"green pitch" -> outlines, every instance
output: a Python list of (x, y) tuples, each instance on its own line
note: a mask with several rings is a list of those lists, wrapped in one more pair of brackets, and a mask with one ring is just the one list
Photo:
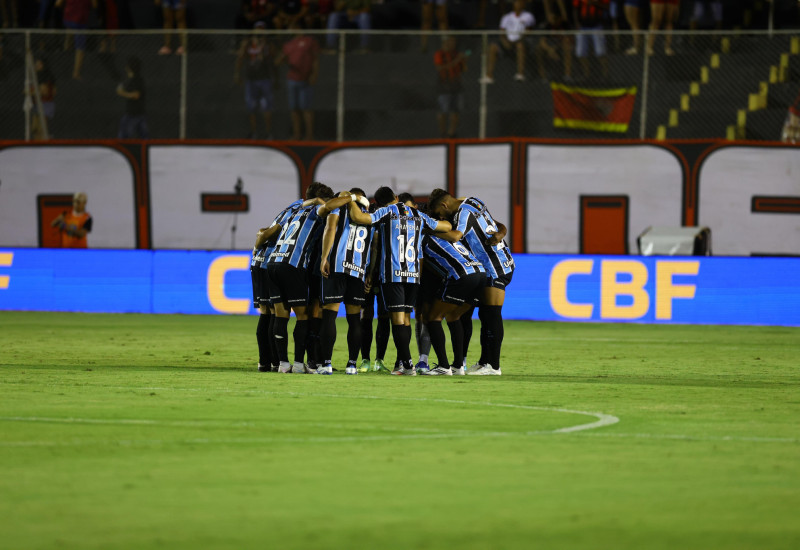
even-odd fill
[[(513, 548), (704, 549), (800, 549), (800, 330), (786, 328), (507, 323), (502, 377), (394, 377), (380, 374), (319, 376), (256, 373), (255, 317), (103, 315), (1, 312), (0, 329), (0, 546), (10, 549), (246, 548), (485, 549)], [(335, 363), (342, 370), (346, 328), (340, 323)]]

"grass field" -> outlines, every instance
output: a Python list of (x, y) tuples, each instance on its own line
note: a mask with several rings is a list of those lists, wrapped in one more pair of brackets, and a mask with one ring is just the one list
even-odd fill
[[(107, 315), (0, 312), (0, 546), (10, 549), (247, 548), (493, 549), (497, 548), (800, 549), (800, 330), (787, 328), (507, 323), (502, 377), (395, 377), (377, 374), (332, 377), (257, 373), (254, 317)], [(345, 326), (341, 324), (336, 358), (342, 366)]]

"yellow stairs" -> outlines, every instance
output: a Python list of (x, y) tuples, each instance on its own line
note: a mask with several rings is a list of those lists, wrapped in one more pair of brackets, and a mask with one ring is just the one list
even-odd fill
[[(689, 113), (691, 105), (691, 98), (700, 95), (702, 86), (709, 83), (712, 70), (720, 67), (720, 53), (714, 53), (710, 55), (709, 64), (701, 66), (700, 71), (699, 79), (690, 83), (688, 93), (681, 94), (679, 108), (671, 109), (669, 113), (668, 121), (666, 125), (659, 125), (657, 129), (656, 139), (662, 141), (666, 139), (668, 128), (674, 128), (679, 125), (680, 113)], [(721, 45), (724, 52), (729, 48), (729, 38), (724, 38)]]

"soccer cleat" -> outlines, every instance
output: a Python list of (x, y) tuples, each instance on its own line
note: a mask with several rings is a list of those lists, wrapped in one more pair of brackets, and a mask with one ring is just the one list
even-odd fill
[(416, 376), (418, 371), (412, 366), (407, 368), (402, 365), (401, 364), (398, 368), (391, 372), (392, 375), (411, 376)]
[(369, 359), (363, 359), (359, 368), (358, 367), (358, 372), (363, 373), (365, 373), (369, 371), (371, 366), (370, 363)]
[(316, 370), (316, 374), (327, 375), (332, 375), (332, 367), (329, 363), (325, 365), (319, 366)]
[(288, 373), (292, 372), (292, 365), (288, 362), (281, 362), (278, 368), (278, 372), (283, 373)]
[(358, 370), (355, 364), (348, 364), (345, 370), (345, 374), (350, 375), (356, 375), (358, 374)]
[(291, 372), (294, 373), (305, 373), (306, 371), (306, 366), (304, 363), (300, 362), (295, 362), (292, 366)]
[(376, 359), (373, 367), (373, 371), (377, 372), (382, 371), (391, 372), (386, 366), (383, 360), (381, 359)]
[(258, 364), (257, 368), (258, 372), (269, 372), (271, 371), (271, 367), (270, 365), (266, 365), (266, 366), (259, 363)]
[(467, 374), (471, 374), (475, 371), (479, 369), (484, 366), (484, 365), (479, 362), (476, 362), (476, 363), (465, 369)]
[(426, 362), (420, 361), (416, 364), (416, 367), (415, 367), (418, 372), (418, 374), (426, 374), (430, 369), (430, 367)]
[(467, 374), (470, 375), (496, 375), (498, 376), (502, 374), (500, 369), (493, 369), (490, 364), (486, 364), (473, 371), (468, 371)]
[(307, 374), (316, 374), (317, 370), (315, 364), (306, 364), (304, 372)]
[(432, 376), (440, 376), (438, 375), (452, 376), (453, 372), (451, 368), (440, 367), (438, 366), (432, 369), (427, 372), (421, 374), (426, 374)]
[(465, 370), (464, 366), (452, 369), (452, 374), (458, 376), (462, 376), (466, 374)]

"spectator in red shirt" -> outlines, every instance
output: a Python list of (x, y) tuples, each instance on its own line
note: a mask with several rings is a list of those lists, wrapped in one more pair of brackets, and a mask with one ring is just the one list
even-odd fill
[(786, 120), (783, 128), (782, 137), (782, 141), (785, 143), (790, 143), (794, 144), (800, 141), (800, 94), (799, 94), (792, 105), (789, 107)]
[[(87, 29), (91, 9), (97, 9), (97, 0), (56, 0), (55, 7), (59, 8), (63, 6), (63, 20), (65, 28), (75, 30)], [(74, 34), (75, 59), (72, 77), (76, 80), (81, 80), (81, 71), (85, 56), (87, 38), (85, 34)]]
[(594, 55), (600, 60), (603, 75), (607, 77), (609, 72), (605, 38), (603, 31), (603, 18), (609, 5), (609, 0), (573, 0), (576, 29), (595, 31), (591, 33), (581, 33), (576, 36), (576, 54), (582, 65), (585, 79), (590, 77), (590, 68), (588, 58), (590, 37), (593, 43)]
[(470, 52), (458, 52), (456, 46), (456, 37), (450, 36), (445, 39), (441, 49), (434, 53), (434, 61), (438, 74), (438, 98), (439, 110), (437, 117), (441, 137), (455, 138), (458, 126), (460, 112), (464, 107), (462, 75), (467, 69), (466, 57)]
[[(292, 28), (299, 32), (291, 40), (284, 44), (282, 51), (276, 59), (276, 65), (288, 63), (287, 86), (289, 107), (291, 112), (292, 128), (292, 134), (291, 139), (296, 140), (304, 139), (309, 141), (313, 139), (313, 113), (311, 106), (313, 95), (313, 87), (316, 83), (319, 67), (319, 54), (320, 48), (318, 42), (312, 37), (303, 32), (303, 22), (295, 21)], [(301, 132), (304, 125), (305, 133)]]

